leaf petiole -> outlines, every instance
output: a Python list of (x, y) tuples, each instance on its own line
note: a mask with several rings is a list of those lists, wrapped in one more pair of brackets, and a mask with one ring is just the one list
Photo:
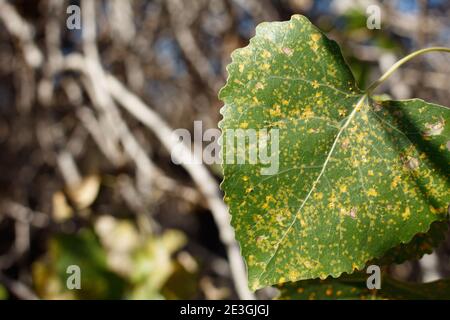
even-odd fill
[(450, 53), (450, 48), (442, 47), (431, 47), (429, 48), (425, 48), (414, 52), (410, 54), (398, 61), (393, 65), (377, 80), (370, 85), (366, 90), (366, 94), (369, 95), (381, 84), (395, 72), (399, 67), (413, 58), (422, 54), (430, 52), (446, 52)]

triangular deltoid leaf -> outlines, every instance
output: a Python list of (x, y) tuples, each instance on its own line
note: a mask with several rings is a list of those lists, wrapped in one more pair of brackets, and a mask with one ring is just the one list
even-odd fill
[[(223, 132), (222, 143), (225, 201), (229, 206), (235, 231), (248, 267), (250, 287), (254, 289), (278, 283), (329, 276), (338, 277), (341, 273), (363, 268), (367, 261), (379, 257), (389, 249), (410, 241), (415, 234), (426, 232), (433, 221), (446, 219), (448, 204), (450, 200), (449, 166), (450, 158), (450, 112), (448, 108), (416, 99), (411, 100), (375, 102), (359, 89), (335, 42), (330, 40), (304, 17), (297, 15), (287, 22), (263, 23), (257, 27), (256, 35), (247, 47), (235, 51), (232, 56), (232, 63), (228, 66), (229, 78), (219, 97), (225, 104), (221, 111), (223, 118), (220, 125)], [(229, 155), (238, 154), (241, 147), (228, 132), (234, 132), (230, 129), (256, 130), (258, 138), (264, 137), (269, 147), (266, 151), (276, 153), (278, 160), (275, 172), (267, 175), (267, 162), (259, 161), (251, 163), (249, 151), (243, 164), (230, 161)], [(256, 145), (250, 141), (246, 146), (251, 151)], [(275, 142), (276, 135), (274, 129), (278, 129), (278, 151)], [(262, 148), (266, 144), (258, 142), (256, 148)]]

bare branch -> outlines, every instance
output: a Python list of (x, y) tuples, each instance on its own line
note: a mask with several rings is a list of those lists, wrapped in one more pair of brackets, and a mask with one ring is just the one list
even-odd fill
[(33, 28), (18, 14), (14, 7), (4, 0), (0, 0), (0, 18), (3, 22), (9, 32), (15, 37), (20, 40), (20, 42), (23, 47), (22, 51), (24, 55), (26, 62), (31, 66), (35, 68), (39, 67), (43, 62), (43, 56), (40, 50), (35, 44), (33, 40), (34, 34)]
[(254, 299), (254, 295), (248, 290), (246, 271), (240, 252), (238, 244), (235, 240), (234, 231), (230, 224), (230, 216), (224, 203), (216, 181), (211, 175), (206, 167), (200, 164), (191, 163), (189, 159), (193, 156), (191, 151), (188, 147), (184, 147), (182, 152), (175, 152), (175, 146), (179, 146), (178, 141), (172, 135), (173, 130), (169, 127), (167, 123), (162, 119), (141, 100), (129, 91), (112, 75), (107, 75), (107, 82), (110, 93), (124, 108), (145, 125), (158, 137), (160, 141), (173, 156), (178, 158), (177, 162), (182, 164), (206, 199), (219, 230), (219, 235), (222, 242), (226, 247), (232, 273), (237, 291), (242, 299)]

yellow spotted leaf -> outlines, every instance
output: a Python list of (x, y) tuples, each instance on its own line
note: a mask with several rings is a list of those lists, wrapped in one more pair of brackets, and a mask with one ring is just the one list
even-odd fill
[(432, 222), (446, 219), (450, 199), (449, 164), (450, 112), (448, 108), (416, 99), (400, 101), (373, 101), (369, 95), (357, 88), (353, 75), (344, 60), (337, 44), (329, 39), (303, 16), (296, 15), (289, 21), (260, 24), (247, 47), (236, 50), (228, 67), (229, 79), (219, 95), (225, 105), (221, 111), (223, 118), (220, 124), (223, 133), (221, 138), (224, 180), (221, 186), (225, 193), (225, 200), (230, 209), (233, 226), (248, 268), (249, 285), (253, 289), (284, 282), (316, 278), (336, 277), (363, 268), (366, 262), (380, 257), (390, 249), (410, 241), (417, 233), (427, 233)]

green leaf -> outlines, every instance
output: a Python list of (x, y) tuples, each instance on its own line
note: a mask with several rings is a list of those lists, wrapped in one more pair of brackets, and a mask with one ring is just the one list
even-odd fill
[(362, 273), (350, 274), (337, 279), (331, 278), (324, 280), (307, 280), (294, 283), (285, 284), (279, 286), (280, 294), (276, 299), (285, 300), (309, 300), (362, 299), (366, 300), (373, 299), (409, 300), (422, 299), (445, 300), (450, 300), (450, 280), (441, 280), (424, 284), (403, 282), (384, 275), (381, 282), (381, 289), (368, 290), (366, 283), (367, 275)]
[[(351, 72), (345, 62), (336, 43), (325, 36), (303, 16), (296, 15), (288, 22), (263, 23), (257, 27), (256, 34), (247, 47), (235, 51), (228, 69), (229, 77), (219, 96), (225, 104), (221, 111), (222, 146), (225, 200), (229, 206), (236, 235), (248, 267), (250, 288), (255, 289), (278, 283), (316, 278), (337, 277), (344, 272), (349, 273), (364, 266), (367, 261), (381, 256), (388, 250), (400, 244), (409, 242), (415, 234), (427, 232), (432, 222), (445, 219), (450, 198), (450, 183), (448, 179), (450, 122), (450, 109), (417, 99), (398, 101), (375, 102), (357, 88)], [(278, 155), (277, 170), (274, 175), (264, 175), (267, 164), (250, 162), (250, 152), (246, 152), (244, 164), (232, 163), (228, 157), (236, 154), (242, 149), (232, 136), (227, 137), (231, 129), (255, 129), (259, 139), (258, 143), (247, 141), (246, 148), (253, 151), (267, 142), (272, 153)], [(276, 153), (276, 132), (269, 129), (279, 129), (279, 149)]]
[[(40, 297), (46, 299), (66, 299), (70, 298), (89, 299), (121, 299), (126, 288), (126, 283), (124, 279), (111, 271), (107, 265), (105, 253), (93, 231), (89, 229), (84, 229), (75, 235), (59, 234), (51, 238), (49, 252), (47, 258), (33, 264), (33, 282)], [(67, 273), (67, 268), (71, 265), (76, 265), (80, 267), (81, 273), (81, 290), (69, 290), (66, 286), (66, 282), (70, 274)]]
[(434, 248), (435, 248), (445, 240), (448, 230), (448, 221), (438, 221), (431, 224), (429, 232), (423, 233), (417, 233), (409, 243), (405, 244), (401, 244), (389, 250), (380, 258), (368, 263), (368, 264), (387, 265), (394, 263), (399, 264), (409, 260), (419, 260), (423, 255), (432, 253)]
[[(148, 238), (146, 242), (133, 253), (133, 273), (130, 280), (133, 286), (131, 291), (127, 298), (130, 299), (160, 299), (164, 297), (161, 292), (167, 282), (176, 270), (176, 265), (172, 258), (173, 253), (183, 247), (186, 241), (185, 237), (181, 232), (174, 230), (167, 230), (161, 236)], [(166, 290), (164, 293), (170, 294)]]

